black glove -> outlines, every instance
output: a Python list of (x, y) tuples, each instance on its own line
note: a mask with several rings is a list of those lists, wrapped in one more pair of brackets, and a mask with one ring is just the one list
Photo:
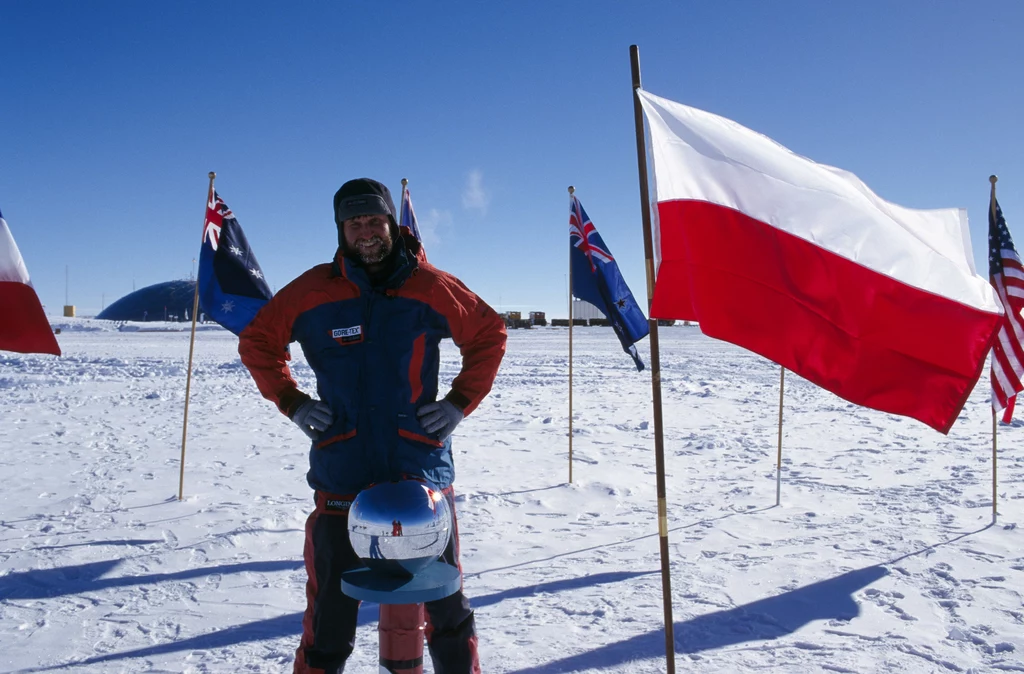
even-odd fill
[(464, 419), (464, 413), (457, 406), (445, 399), (436, 402), (425, 404), (417, 410), (417, 416), (421, 425), (428, 433), (436, 435), (438, 440), (442, 441), (452, 434), (457, 425)]
[(319, 435), (329, 427), (333, 421), (333, 413), (327, 404), (318, 400), (310, 399), (300, 405), (293, 413), (290, 418), (310, 439), (314, 440), (318, 439)]

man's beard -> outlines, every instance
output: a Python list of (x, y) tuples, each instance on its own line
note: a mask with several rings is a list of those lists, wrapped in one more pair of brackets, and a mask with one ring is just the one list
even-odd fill
[(364, 264), (376, 264), (381, 262), (389, 256), (392, 250), (392, 246), (391, 242), (378, 236), (374, 236), (367, 242), (371, 244), (377, 244), (376, 248), (370, 248), (375, 252), (366, 251), (359, 245), (354, 246), (354, 251), (359, 260)]

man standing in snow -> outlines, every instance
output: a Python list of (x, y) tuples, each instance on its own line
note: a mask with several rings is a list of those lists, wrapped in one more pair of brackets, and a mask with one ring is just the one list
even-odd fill
[[(340, 673), (354, 647), (358, 602), (341, 593), (341, 573), (361, 565), (347, 538), (348, 506), (359, 491), (373, 483), (406, 477), (425, 478), (443, 490), (454, 510), (451, 432), (488, 394), (505, 351), (506, 331), (501, 317), (456, 278), (428, 264), (420, 254), (419, 241), (399, 232), (393, 200), (387, 186), (366, 178), (347, 181), (333, 197), (339, 247), (332, 263), (317, 265), (283, 288), (240, 335), (239, 353), (262, 393), (311, 438), (309, 481), (317, 506), (307, 521), (304, 555), (308, 576), (303, 634), (296, 656), (295, 673)], [(461, 590), (450, 597), (426, 604), (428, 648), (437, 674), (479, 674), (473, 611)], [(445, 397), (438, 399), (439, 341), (451, 336), (462, 353), (462, 368)], [(317, 381), (317, 399), (299, 390), (286, 364), (288, 343), (298, 340)], [(458, 567), (458, 527), (441, 559)]]

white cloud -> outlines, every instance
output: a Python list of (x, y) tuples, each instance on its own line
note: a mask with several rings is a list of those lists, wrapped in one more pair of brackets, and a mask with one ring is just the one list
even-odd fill
[(432, 250), (436, 250), (440, 247), (442, 239), (442, 232), (447, 229), (452, 225), (452, 217), (449, 211), (432, 208), (427, 210), (425, 214), (417, 216), (417, 222), (422, 238), (424, 247), (429, 255)]
[(468, 210), (478, 210), (482, 215), (486, 214), (490, 199), (490, 195), (484, 187), (482, 172), (478, 169), (474, 169), (468, 173), (466, 184), (463, 191), (462, 199), (464, 208)]

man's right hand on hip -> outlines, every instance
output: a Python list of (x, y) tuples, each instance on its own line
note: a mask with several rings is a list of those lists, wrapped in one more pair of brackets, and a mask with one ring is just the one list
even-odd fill
[(333, 421), (333, 413), (327, 404), (319, 400), (311, 399), (298, 406), (290, 418), (312, 440), (318, 439), (319, 435), (329, 427)]

